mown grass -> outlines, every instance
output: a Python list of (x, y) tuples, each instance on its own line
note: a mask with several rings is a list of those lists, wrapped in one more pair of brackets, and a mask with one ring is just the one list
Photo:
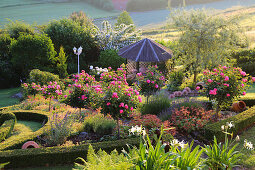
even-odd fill
[(11, 88), (9, 89), (1, 89), (0, 92), (0, 107), (10, 106), (15, 104), (19, 103), (19, 99), (11, 97), (15, 94), (19, 92), (20, 92), (20, 88)]
[(4, 25), (8, 22), (7, 18), (13, 20), (17, 20), (24, 21), (30, 24), (36, 23), (37, 24), (45, 24), (51, 20), (56, 19), (60, 19), (64, 17), (68, 17), (72, 12), (79, 11), (85, 11), (87, 15), (93, 18), (98, 18), (118, 15), (120, 13), (117, 11), (107, 11), (96, 8), (91, 5), (81, 1), (76, 1), (62, 2), (54, 3), (45, 1), (23, 0), (16, 0), (12, 1), (8, 0), (0, 0), (0, 25)]

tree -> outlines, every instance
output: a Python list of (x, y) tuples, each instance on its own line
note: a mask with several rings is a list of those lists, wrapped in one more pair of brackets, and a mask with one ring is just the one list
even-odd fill
[(228, 19), (218, 16), (216, 16), (203, 9), (204, 10), (192, 10), (188, 11), (182, 10), (177, 10), (171, 13), (171, 17), (174, 24), (181, 33), (179, 40), (179, 43), (182, 49), (183, 53), (182, 58), (183, 64), (191, 70), (194, 75), (193, 83), (195, 84), (197, 81), (197, 76), (200, 71), (204, 68), (212, 68), (216, 66), (221, 63), (226, 63), (227, 57), (227, 49), (231, 49), (233, 47), (238, 43), (235, 43), (237, 37), (240, 29), (236, 19), (232, 18)]
[(117, 51), (113, 49), (111, 49), (107, 50), (101, 51), (99, 58), (98, 64), (100, 64), (98, 65), (104, 68), (112, 67), (114, 70), (118, 68), (124, 63), (126, 62), (126, 59), (125, 59), (118, 55)]
[(21, 78), (24, 78), (28, 76), (29, 72), (33, 69), (38, 69), (46, 71), (50, 71), (54, 70), (53, 64), (52, 61), (53, 61), (56, 54), (53, 44), (50, 38), (43, 34), (28, 35), (30, 34), (26, 35), (20, 35), (17, 40), (14, 40), (11, 44), (10, 50), (12, 55), (12, 60), (11, 60), (13, 64), (19, 71)]
[(140, 33), (139, 31), (135, 31), (134, 26), (134, 25), (128, 25), (121, 24), (119, 28), (118, 26), (118, 29), (113, 29), (111, 25), (108, 21), (103, 21), (102, 24), (101, 31), (97, 26), (96, 29), (97, 29), (95, 37), (99, 45), (101, 50), (114, 49), (118, 50), (119, 49), (123, 47), (131, 44), (137, 41), (142, 37), (140, 37)]
[(88, 68), (88, 64), (94, 62), (98, 60), (99, 53), (99, 49), (93, 37), (93, 36), (89, 30), (85, 29), (77, 23), (73, 21), (70, 19), (61, 19), (63, 20), (55, 21), (51, 22), (46, 28), (45, 31), (51, 39), (54, 44), (56, 51), (59, 51), (62, 45), (65, 50), (65, 51), (68, 56), (67, 62), (68, 66), (67, 71), (68, 69), (68, 73), (73, 73), (77, 72), (77, 56), (73, 53), (73, 48), (81, 46), (83, 49), (83, 51), (80, 56), (80, 68), (83, 69)]
[(121, 25), (122, 24), (129, 25), (134, 24), (134, 23), (131, 17), (127, 11), (124, 11), (118, 16), (117, 21), (115, 24), (115, 27), (117, 27)]
[(29, 34), (34, 35), (35, 33), (35, 29), (30, 25), (20, 21), (15, 21), (15, 22), (10, 20), (8, 24), (5, 25), (7, 33), (9, 34), (11, 38), (17, 39), (21, 34)]
[(70, 15), (70, 19), (77, 23), (81, 26), (86, 29), (92, 30), (94, 27), (93, 20), (88, 17), (83, 11), (79, 11), (81, 12), (74, 12)]
[(64, 49), (65, 48), (61, 47), (60, 48), (59, 56), (57, 57), (56, 58), (57, 64), (57, 68), (59, 75), (61, 78), (65, 78), (66, 77), (68, 73), (67, 72), (67, 64), (66, 62), (68, 57), (65, 55)]

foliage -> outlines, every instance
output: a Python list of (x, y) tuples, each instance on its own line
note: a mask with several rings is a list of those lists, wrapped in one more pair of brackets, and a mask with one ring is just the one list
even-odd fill
[(35, 96), (35, 95), (40, 93), (40, 91), (39, 91), (41, 87), (41, 86), (34, 83), (23, 83), (22, 85), (21, 83), (22, 90), (24, 97), (25, 98), (31, 95)]
[(80, 12), (74, 12), (70, 15), (70, 19), (74, 21), (84, 28), (85, 29), (92, 30), (94, 27), (94, 23), (93, 25), (92, 19), (91, 19), (82, 11), (78, 11)]
[(49, 72), (45, 71), (41, 71), (38, 69), (33, 69), (29, 74), (28, 83), (33, 83), (34, 81), (34, 83), (42, 86), (47, 84), (49, 82), (55, 82), (53, 81), (59, 82), (59, 76)]
[(90, 30), (84, 28), (74, 21), (70, 19), (61, 19), (63, 20), (53, 21), (47, 25), (45, 29), (45, 33), (49, 36), (54, 44), (56, 51), (59, 51), (62, 45), (65, 50), (65, 52), (68, 57), (67, 61), (68, 67), (67, 71), (69, 72), (67, 73), (73, 73), (77, 72), (77, 57), (73, 52), (73, 46), (77, 47), (81, 46), (83, 48), (83, 52), (80, 55), (80, 68), (88, 68), (88, 64), (94, 62), (98, 60), (99, 52), (99, 50), (91, 34)]
[[(163, 126), (164, 129), (168, 129), (171, 128), (171, 124), (168, 120), (163, 122), (164, 121), (162, 121), (155, 115), (154, 115), (147, 114), (142, 116), (136, 115), (132, 115), (131, 125), (136, 126), (134, 125), (138, 125), (143, 127), (147, 129), (148, 130), (156, 129), (160, 129)], [(171, 129), (171, 131), (170, 129), (171, 135), (175, 135), (176, 132), (175, 129)]]
[(59, 114), (53, 114), (53, 115), (49, 120), (49, 125), (50, 127), (48, 131), (46, 131), (46, 135), (44, 139), (45, 139), (47, 145), (51, 146), (60, 145), (64, 143), (69, 135), (71, 134), (72, 129), (72, 125), (73, 121), (70, 113), (66, 113), (64, 116)]
[(230, 48), (235, 46), (236, 44), (234, 41), (238, 34), (241, 30), (237, 21), (234, 18), (226, 19), (222, 17), (216, 16), (203, 9), (204, 10), (192, 10), (188, 11), (184, 10), (176, 10), (171, 13), (171, 18), (175, 26), (181, 31), (181, 35), (179, 40), (179, 44), (182, 49), (183, 53), (182, 57), (184, 65), (191, 70), (194, 75), (194, 85), (197, 81), (197, 74), (204, 68), (211, 68), (216, 66), (222, 63), (226, 63), (226, 49), (230, 49)]
[(23, 78), (27, 76), (31, 70), (36, 68), (42, 70), (48, 71), (53, 69), (52, 62), (56, 54), (51, 39), (44, 34), (37, 34), (33, 35), (20, 35), (17, 40), (13, 41), (11, 44), (11, 54), (13, 55), (12, 62), (19, 72), (16, 74), (18, 74)]
[(0, 80), (2, 83), (0, 84), (0, 88), (4, 88), (9, 87), (13, 85), (15, 86), (19, 84), (19, 76), (17, 76), (16, 72), (16, 68), (14, 67), (10, 61), (12, 57), (11, 53), (10, 52), (10, 47), (13, 40), (8, 34), (0, 34)]
[(188, 97), (187, 97), (183, 99), (173, 100), (170, 107), (162, 111), (159, 115), (160, 119), (163, 120), (168, 120), (170, 119), (172, 114), (176, 109), (179, 110), (183, 107), (194, 108), (198, 108), (198, 109), (202, 108), (206, 109), (206, 105), (203, 102), (195, 100), (196, 99), (192, 99)]
[(122, 154), (120, 154), (115, 150), (114, 150), (109, 154), (108, 154), (100, 149), (96, 154), (95, 151), (91, 145), (89, 145), (88, 153), (87, 157), (87, 161), (86, 161), (82, 158), (78, 158), (78, 160), (80, 160), (84, 163), (82, 164), (75, 163), (75, 168), (73, 169), (85, 169), (90, 170), (101, 169), (112, 170), (110, 169), (119, 170), (126, 170), (131, 168), (134, 166), (132, 162), (126, 157)]
[(101, 136), (106, 135), (112, 134), (114, 129), (116, 126), (116, 122), (112, 119), (108, 117), (101, 114), (95, 114), (93, 115), (88, 115), (85, 119), (83, 124), (84, 126), (84, 131), (88, 132), (89, 133), (95, 133), (101, 135)]
[(57, 68), (58, 72), (60, 77), (63, 78), (65, 78), (66, 77), (68, 73), (67, 72), (67, 63), (66, 63), (68, 56), (65, 55), (64, 49), (65, 48), (61, 47), (60, 48), (59, 56), (57, 58), (56, 56)]
[[(131, 87), (130, 88), (127, 84), (120, 81), (116, 80), (111, 82), (104, 92), (105, 94), (102, 101), (101, 102), (101, 108), (103, 109), (100, 111), (106, 115), (109, 114), (116, 120), (120, 118), (126, 118), (133, 110), (137, 108), (138, 104), (138, 102), (141, 102), (141, 96), (139, 96), (139, 92)], [(122, 76), (121, 79), (125, 79)]]
[(25, 34), (34, 35), (35, 33), (35, 29), (31, 26), (30, 25), (20, 21), (13, 21), (9, 20), (9, 23), (5, 25), (7, 32), (10, 36), (11, 38), (18, 39), (19, 36), (23, 34)]
[(204, 77), (205, 87), (204, 86), (206, 96), (210, 98), (208, 100), (215, 101), (217, 106), (216, 115), (220, 111), (223, 106), (228, 106), (232, 104), (233, 100), (237, 98), (241, 95), (245, 95), (246, 94), (245, 90), (249, 87), (248, 83), (252, 81), (252, 80), (255, 81), (255, 78), (252, 78), (245, 73), (242, 69), (233, 67), (219, 66), (219, 67), (212, 70), (213, 71), (206, 70), (202, 73), (204, 73)]
[[(233, 136), (233, 133), (229, 133), (228, 130), (231, 129), (233, 124), (230, 121), (231, 125), (232, 126), (229, 126), (229, 122), (225, 127), (224, 124), (222, 129), (225, 136), (225, 141), (223, 144), (221, 143), (218, 144), (217, 139), (214, 135), (214, 140), (212, 145), (207, 145), (204, 149), (205, 153), (208, 157), (206, 161), (207, 166), (208, 166), (213, 169), (226, 169), (230, 168), (231, 169), (234, 167), (238, 166), (237, 163), (239, 162), (242, 155), (239, 151), (235, 151), (237, 146), (238, 146), (238, 143), (233, 146), (232, 146), (234, 141), (232, 140)], [(230, 141), (228, 137), (229, 136), (231, 137)]]
[(0, 142), (1, 142), (10, 136), (13, 130), (16, 123), (16, 117), (13, 113), (6, 111), (2, 112), (0, 112)]
[(111, 24), (107, 21), (103, 21), (101, 25), (101, 29), (100, 30), (97, 26), (96, 29), (95, 38), (101, 49), (102, 50), (113, 49), (118, 50), (123, 47), (131, 44), (138, 41), (140, 38), (140, 32), (135, 30), (134, 27), (134, 25), (123, 25), (125, 24), (120, 25), (117, 29), (112, 28)]
[(0, 168), (3, 169), (4, 167), (5, 166), (9, 164), (10, 163), (0, 163)]
[(231, 117), (227, 119), (222, 120), (215, 123), (209, 124), (205, 126), (205, 128), (204, 135), (207, 140), (213, 140), (213, 136), (216, 136), (218, 141), (224, 141), (224, 134), (222, 133), (221, 126), (226, 124), (226, 122), (231, 122), (231, 121), (235, 122), (235, 128), (233, 129), (232, 130), (234, 136), (241, 133), (243, 131), (252, 126), (255, 120), (255, 107), (253, 107), (241, 113)]
[(170, 108), (170, 100), (167, 95), (160, 93), (161, 94), (157, 94), (150, 97), (148, 103), (143, 103), (140, 108), (140, 110), (143, 115), (148, 114), (160, 115), (159, 114), (159, 113), (168, 108), (169, 106)]
[(118, 17), (116, 23), (115, 22), (115, 27), (119, 27), (121, 24), (128, 25), (134, 24), (134, 23), (131, 17), (127, 11), (123, 11)]
[(129, 0), (127, 4), (126, 10), (127, 9), (129, 11), (143, 11), (159, 9), (167, 7), (167, 1), (165, 0)]
[(203, 147), (202, 149), (199, 145), (194, 148), (193, 149), (193, 145), (194, 141), (193, 140), (189, 146), (184, 146), (184, 148), (179, 149), (181, 148), (175, 147), (173, 149), (175, 154), (176, 152), (179, 156), (176, 159), (174, 163), (175, 167), (178, 167), (178, 169), (202, 169), (205, 165), (204, 166), (204, 161), (201, 157), (201, 156), (204, 152)]
[(141, 89), (141, 91), (144, 95), (148, 96), (160, 90), (165, 84), (165, 78), (162, 73), (157, 70), (157, 65), (153, 66), (149, 66), (145, 73), (137, 73), (137, 77), (138, 85)]
[(208, 123), (209, 123), (212, 115), (212, 111), (206, 111), (202, 108), (198, 108), (190, 107), (192, 108), (186, 107), (182, 107), (179, 109), (175, 109), (172, 114), (171, 117), (171, 121), (173, 124), (173, 126), (175, 126), (180, 130), (190, 133), (190, 132), (200, 130)]
[(231, 58), (235, 60), (234, 63), (234, 65), (239, 67), (243, 69), (242, 70), (246, 71), (248, 74), (255, 75), (255, 68), (253, 64), (251, 64), (255, 62), (255, 57), (254, 59), (255, 53), (255, 48), (251, 49), (248, 49), (244, 48), (246, 49), (241, 49), (233, 51), (231, 54)]
[(108, 50), (101, 51), (100, 54), (98, 62), (99, 66), (104, 67), (112, 67), (112, 69), (116, 70), (118, 68), (124, 63), (126, 63), (126, 59), (123, 58), (119, 56), (116, 50), (112, 49), (108, 49)]
[(169, 72), (167, 87), (169, 91), (176, 91), (180, 89), (179, 86), (181, 86), (182, 83), (184, 79), (184, 74), (182, 70), (178, 70), (180, 71), (172, 71), (170, 74)]

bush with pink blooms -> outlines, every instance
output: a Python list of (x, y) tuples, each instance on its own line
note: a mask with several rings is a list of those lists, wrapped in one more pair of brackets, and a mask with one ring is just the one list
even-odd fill
[(223, 106), (228, 106), (236, 99), (240, 96), (246, 94), (246, 91), (249, 86), (250, 83), (255, 81), (255, 78), (252, 77), (245, 73), (242, 69), (233, 67), (219, 66), (219, 67), (212, 70), (206, 70), (203, 72), (204, 76), (203, 81), (204, 79), (205, 86), (204, 91), (206, 95), (209, 99), (211, 101), (215, 101), (216, 105), (216, 119), (218, 116), (218, 114), (220, 110), (221, 110)]
[(149, 96), (154, 93), (160, 90), (165, 84), (165, 78), (161, 72), (157, 70), (157, 65), (153, 66), (149, 66), (146, 72), (144, 73), (137, 73), (137, 79), (139, 87), (140, 87), (141, 91), (144, 95)]
[(22, 87), (22, 91), (24, 95), (24, 97), (28, 97), (30, 95), (34, 95), (34, 96), (39, 93), (40, 93), (40, 87), (41, 89), (40, 85), (34, 84), (36, 83), (30, 83), (32, 84), (28, 83), (24, 83), (20, 86)]

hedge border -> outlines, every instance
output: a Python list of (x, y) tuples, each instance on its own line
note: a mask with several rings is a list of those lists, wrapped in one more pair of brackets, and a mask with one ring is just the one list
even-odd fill
[(0, 151), (3, 150), (13, 149), (20, 148), (26, 142), (30, 140), (33, 140), (37, 138), (37, 136), (39, 136), (43, 134), (47, 128), (49, 128), (48, 120), (48, 116), (47, 112), (40, 111), (34, 110), (12, 110), (14, 111), (10, 111), (17, 117), (17, 120), (27, 120), (39, 122), (43, 123), (47, 123), (44, 126), (35, 132), (29, 134), (25, 136), (21, 136), (11, 140), (11, 141), (7, 139), (4, 141), (0, 143)]
[(222, 132), (221, 127), (222, 125), (226, 125), (226, 122), (231, 122), (232, 120), (234, 125), (235, 125), (233, 129), (232, 127), (232, 131), (234, 135), (234, 136), (239, 134), (248, 128), (254, 126), (255, 122), (255, 105), (247, 110), (239, 114), (224, 120), (211, 124), (205, 126), (204, 132), (204, 136), (206, 140), (212, 141), (214, 136), (216, 136), (218, 141), (224, 141), (225, 134)]
[[(77, 146), (72, 146), (60, 147), (62, 146), (43, 148), (32, 148), (24, 150), (22, 149), (9, 150), (5, 151), (0, 151), (0, 158), (1, 162), (11, 162), (5, 168), (16, 168), (37, 166), (43, 166), (47, 165), (47, 166), (63, 164), (73, 164), (78, 157), (82, 157), (86, 159), (88, 148), (90, 144), (84, 144)], [(116, 141), (108, 141), (104, 142), (92, 143), (91, 144), (96, 151), (101, 149), (109, 153), (115, 149), (120, 152), (124, 149), (127, 150), (127, 144), (134, 146), (139, 146), (140, 140), (139, 138), (131, 138), (129, 139), (123, 139)]]

